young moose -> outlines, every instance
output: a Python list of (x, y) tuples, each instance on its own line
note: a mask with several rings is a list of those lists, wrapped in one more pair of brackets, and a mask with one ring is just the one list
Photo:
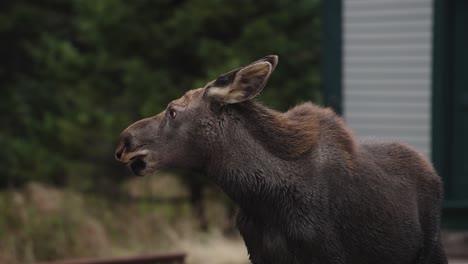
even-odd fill
[(115, 156), (118, 160), (128, 164), (136, 175), (148, 175), (160, 169), (181, 168), (202, 171), (241, 207), (237, 221), (239, 230), (245, 241), (252, 264), (329, 263), (378, 263), (382, 264), (447, 263), (439, 233), (440, 210), (442, 195), (441, 181), (429, 162), (415, 150), (399, 143), (358, 143), (340, 118), (331, 110), (306, 103), (282, 113), (267, 108), (251, 100), (261, 92), (277, 63), (277, 56), (269, 56), (222, 75), (202, 88), (189, 91), (182, 97), (171, 102), (165, 111), (155, 116), (138, 121), (123, 131)]

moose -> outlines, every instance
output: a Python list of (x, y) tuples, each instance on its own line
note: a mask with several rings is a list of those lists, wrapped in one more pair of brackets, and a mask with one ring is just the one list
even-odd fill
[(253, 100), (262, 90), (279, 61), (277, 56), (271, 55), (221, 75), (201, 88), (188, 91), (180, 98), (169, 103), (163, 112), (136, 122), (123, 131), (115, 155), (116, 159), (127, 164), (135, 175), (148, 175), (162, 169), (181, 168), (202, 172), (230, 197), (239, 207), (237, 224), (253, 264), (352, 263), (408, 264), (413, 263), (441, 264), (447, 261), (440, 237), (441, 204), (443, 193), (441, 180), (428, 160), (416, 150), (402, 143), (370, 141), (359, 142), (337, 114), (333, 110), (308, 103), (301, 104), (286, 112), (272, 110)]

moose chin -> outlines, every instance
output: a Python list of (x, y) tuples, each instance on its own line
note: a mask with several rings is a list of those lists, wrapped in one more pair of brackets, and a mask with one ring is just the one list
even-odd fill
[(120, 161), (127, 164), (136, 175), (151, 174), (159, 169), (182, 168), (201, 171), (224, 191), (240, 208), (237, 223), (249, 253), (251, 262), (255, 264), (352, 263), (406, 264), (419, 263), (448, 263), (441, 242), (439, 228), (442, 196), (442, 184), (432, 165), (416, 150), (406, 145), (394, 142), (358, 142), (339, 116), (330, 109), (307, 103), (295, 107), (284, 113), (270, 109), (252, 100), (261, 92), (278, 63), (278, 57), (271, 55), (221, 75), (201, 88), (190, 90), (180, 98), (171, 102), (164, 111), (156, 115), (136, 122), (123, 131), (115, 156)]

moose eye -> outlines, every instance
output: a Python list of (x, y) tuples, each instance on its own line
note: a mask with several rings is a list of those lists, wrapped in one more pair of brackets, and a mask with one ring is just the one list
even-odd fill
[(170, 108), (168, 113), (171, 118), (175, 118), (177, 114), (177, 112), (172, 109), (171, 110)]

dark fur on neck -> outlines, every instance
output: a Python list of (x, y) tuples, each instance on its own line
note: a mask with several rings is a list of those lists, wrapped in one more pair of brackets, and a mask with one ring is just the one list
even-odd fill
[(294, 108), (284, 113), (278, 112), (265, 107), (258, 103), (249, 101), (233, 106), (233, 108), (244, 117), (240, 120), (245, 120), (244, 125), (252, 136), (262, 144), (264, 148), (274, 155), (285, 160), (296, 160), (302, 157), (319, 145), (324, 144), (328, 146), (334, 145), (341, 149), (347, 161), (353, 157), (356, 150), (356, 144), (351, 132), (345, 126), (343, 120), (339, 117), (331, 110), (327, 108), (321, 108), (310, 103), (305, 103)]

